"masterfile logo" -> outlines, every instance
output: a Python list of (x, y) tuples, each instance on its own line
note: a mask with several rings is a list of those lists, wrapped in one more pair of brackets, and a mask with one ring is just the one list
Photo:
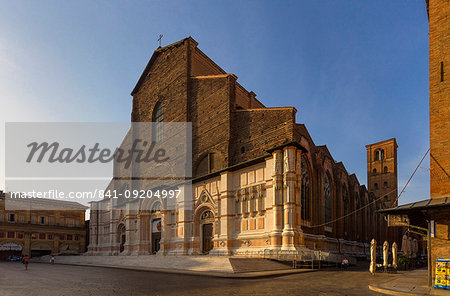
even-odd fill
[(184, 187), (189, 185), (192, 170), (191, 149), (191, 124), (182, 122), (146, 123), (16, 123), (7, 122), (6, 127), (6, 163), (5, 178), (7, 191), (13, 192), (12, 196), (20, 197), (53, 198), (72, 200), (76, 198), (91, 201), (112, 198), (120, 199), (166, 197), (177, 198), (183, 193), (191, 190)]

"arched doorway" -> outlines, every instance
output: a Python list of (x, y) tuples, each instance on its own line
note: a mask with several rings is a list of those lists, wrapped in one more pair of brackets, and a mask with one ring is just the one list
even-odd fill
[(206, 254), (210, 252), (213, 248), (213, 229), (214, 215), (212, 211), (208, 209), (201, 214), (200, 219), (201, 241), (201, 249), (202, 253)]
[(120, 244), (119, 251), (120, 253), (124, 251), (126, 240), (126, 228), (124, 224), (120, 224), (118, 228), (118, 240)]

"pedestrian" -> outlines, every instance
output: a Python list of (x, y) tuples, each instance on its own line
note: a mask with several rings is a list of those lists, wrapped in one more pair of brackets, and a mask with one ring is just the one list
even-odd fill
[(345, 271), (347, 269), (349, 262), (345, 256), (344, 259), (342, 261), (342, 266), (344, 269)]
[(29, 261), (30, 259), (28, 255), (25, 255), (23, 259), (22, 258), (22, 262), (25, 266), (25, 270), (29, 269), (28, 268)]
[(55, 260), (55, 258), (52, 254), (50, 260), (51, 264), (53, 264)]

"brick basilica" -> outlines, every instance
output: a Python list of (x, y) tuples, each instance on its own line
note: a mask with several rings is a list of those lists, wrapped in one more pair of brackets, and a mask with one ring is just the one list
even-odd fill
[[(227, 73), (199, 49), (195, 40), (190, 37), (155, 51), (133, 90), (132, 122), (192, 122), (192, 207), (181, 210), (164, 209), (158, 200), (141, 210), (130, 210), (125, 203), (120, 210), (99, 206), (112, 201), (105, 200), (91, 204), (90, 239), (89, 254), (120, 255), (167, 254), (191, 255), (198, 254), (260, 256), (268, 252), (275, 254), (297, 254), (317, 250), (330, 254), (365, 257), (369, 252), (370, 239), (374, 238), (380, 243), (387, 239), (391, 244), (395, 236), (389, 234), (384, 219), (376, 210), (396, 205), (397, 187), (397, 144), (394, 139), (367, 146), (368, 182), (370, 191), (359, 182), (355, 174), (350, 174), (341, 162), (335, 161), (325, 145), (317, 146), (304, 125), (295, 121), (297, 110), (293, 107), (266, 108), (256, 97), (255, 93), (248, 91), (238, 83), (236, 75)], [(120, 185), (113, 179), (108, 188), (113, 190)]]

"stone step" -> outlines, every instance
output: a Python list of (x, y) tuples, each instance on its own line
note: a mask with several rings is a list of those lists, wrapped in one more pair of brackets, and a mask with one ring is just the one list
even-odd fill
[(230, 263), (233, 269), (234, 274), (235, 273), (252, 272), (265, 271), (282, 270), (291, 269), (291, 267), (282, 263), (275, 261), (267, 259), (257, 258), (229, 258)]

